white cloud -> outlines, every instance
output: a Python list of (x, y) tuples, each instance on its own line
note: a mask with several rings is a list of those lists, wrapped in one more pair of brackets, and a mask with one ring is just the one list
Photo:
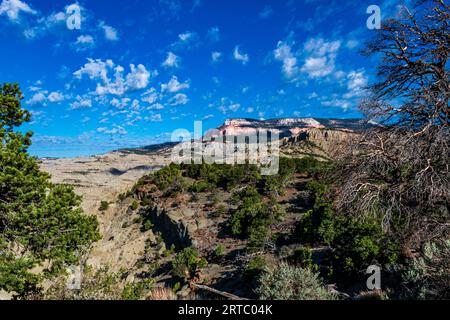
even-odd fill
[(188, 89), (190, 87), (189, 82), (180, 83), (178, 80), (179, 79), (175, 76), (172, 76), (172, 77), (168, 83), (166, 84), (161, 84), (161, 92), (166, 92), (175, 93), (184, 89)]
[(280, 41), (279, 40), (277, 47), (278, 48), (274, 50), (274, 55), (275, 59), (282, 62), (283, 64), (282, 69), (284, 74), (286, 78), (292, 78), (297, 72), (298, 67), (297, 66), (297, 59), (292, 52), (291, 46), (284, 42)]
[(327, 76), (334, 72), (335, 68), (335, 61), (337, 52), (340, 48), (341, 42), (339, 41), (326, 42), (321, 38), (313, 38), (306, 42), (304, 48), (305, 52), (309, 53), (309, 55), (305, 60), (303, 65), (301, 69), (302, 72), (307, 73), (310, 78), (319, 78)]
[(114, 126), (110, 129), (103, 127), (97, 128), (96, 132), (101, 133), (107, 135), (125, 135), (129, 133), (121, 126), (116, 125), (112, 125)]
[(230, 112), (236, 112), (242, 106), (238, 103), (235, 103), (229, 99), (224, 97), (220, 99), (220, 103), (218, 107), (219, 110), (224, 114), (226, 114)]
[(81, 97), (79, 94), (76, 98), (76, 102), (75, 100), (71, 105), (71, 109), (78, 109), (91, 108), (92, 106), (92, 101), (90, 98), (86, 97)]
[(144, 120), (151, 122), (160, 122), (162, 121), (162, 117), (161, 114), (155, 114), (144, 118)]
[(106, 39), (110, 41), (116, 41), (119, 39), (117, 30), (114, 28), (108, 25), (106, 25), (102, 20), (99, 25), (102, 30), (103, 28), (105, 39)]
[(365, 72), (363, 69), (356, 71), (351, 71), (347, 76), (347, 81), (348, 79), (347, 86), (348, 91), (344, 96), (344, 98), (349, 98), (358, 97), (362, 96), (365, 92), (365, 90), (364, 90), (368, 83), (368, 79), (365, 75)]
[(191, 49), (195, 47), (199, 44), (198, 39), (198, 34), (195, 32), (187, 31), (178, 35), (178, 41), (172, 44), (172, 46), (174, 50), (183, 49)]
[(37, 21), (35, 25), (23, 31), (24, 35), (27, 39), (31, 39), (35, 38), (44, 34), (56, 26), (64, 24), (66, 20), (66, 14), (63, 12), (56, 12), (58, 13), (53, 13), (46, 17), (40, 17)]
[(180, 41), (186, 42), (193, 39), (193, 38), (197, 35), (193, 32), (188, 31), (184, 33), (178, 35)]
[(79, 35), (75, 44), (77, 52), (78, 51), (82, 51), (91, 48), (95, 46), (95, 42), (93, 37), (89, 35)]
[(80, 80), (83, 76), (83, 75), (87, 75), (91, 80), (101, 79), (105, 83), (109, 82), (108, 74), (108, 70), (114, 67), (113, 61), (109, 59), (103, 62), (101, 59), (95, 59), (88, 58), (89, 62), (85, 64), (82, 68), (72, 74)]
[(351, 104), (349, 101), (341, 99), (334, 99), (330, 100), (323, 101), (320, 103), (324, 106), (337, 107), (339, 107), (346, 111), (351, 105)]
[(214, 118), (214, 115), (212, 114), (207, 114), (209, 115), (205, 115), (202, 119), (202, 121), (208, 120), (209, 119)]
[(35, 14), (38, 12), (34, 10), (28, 5), (28, 4), (22, 1), (18, 0), (3, 0), (1, 4), (0, 5), (0, 15), (6, 14), (10, 20), (16, 21), (19, 17), (19, 13), (22, 12), (31, 14)]
[(219, 62), (221, 59), (223, 54), (221, 52), (215, 51), (211, 53), (211, 61), (214, 63)]
[(123, 109), (124, 108), (130, 103), (131, 99), (129, 98), (120, 98), (122, 99), (113, 98), (112, 100), (111, 98), (110, 104), (115, 107), (119, 109)]
[(38, 104), (45, 105), (45, 101), (47, 100), (46, 96), (46, 92), (38, 92), (34, 94), (31, 99), (30, 98), (27, 102), (28, 105), (34, 105)]
[(92, 36), (88, 35), (80, 35), (77, 39), (76, 43), (79, 44), (94, 44), (94, 40)]
[(64, 96), (59, 92), (51, 92), (47, 98), (51, 103), (55, 103), (62, 102), (64, 100)]
[(169, 100), (169, 104), (173, 106), (182, 105), (184, 105), (188, 103), (189, 101), (188, 97), (185, 94), (179, 93), (177, 94)]
[(243, 65), (247, 64), (249, 60), (249, 58), (248, 54), (244, 53), (239, 51), (239, 46), (236, 46), (233, 53), (233, 56), (235, 60), (242, 62)]
[(144, 65), (140, 64), (136, 67), (134, 64), (130, 64), (130, 66), (131, 72), (127, 75), (126, 79), (126, 83), (129, 89), (133, 90), (137, 90), (146, 88), (149, 82), (150, 76), (151, 76), (150, 72), (146, 69)]
[(159, 103), (154, 103), (156, 104), (153, 104), (145, 109), (149, 110), (160, 110), (164, 109), (164, 106), (163, 105)]
[(172, 52), (169, 52), (166, 59), (162, 64), (163, 67), (179, 67), (179, 57)]
[[(109, 59), (105, 61), (98, 59), (88, 59), (88, 62), (81, 68), (72, 74), (77, 78), (80, 79), (86, 74), (91, 80), (101, 80), (101, 83), (97, 83), (96, 92), (99, 95), (111, 94), (114, 95), (123, 95), (125, 92), (143, 89), (147, 87), (152, 76), (156, 76), (159, 72), (155, 71), (148, 71), (144, 65), (140, 64), (136, 66), (134, 64), (130, 64), (130, 72), (124, 76), (124, 68), (119, 65), (115, 65), (113, 61)], [(108, 75), (110, 71), (114, 71), (114, 78), (112, 81)]]
[(141, 95), (142, 96), (141, 101), (151, 104), (152, 104), (158, 100), (159, 96), (159, 94), (157, 93), (155, 88), (152, 88), (148, 90)]

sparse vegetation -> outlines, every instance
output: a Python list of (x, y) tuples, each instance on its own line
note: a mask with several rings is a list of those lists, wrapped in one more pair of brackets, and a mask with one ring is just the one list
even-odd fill
[(206, 259), (200, 256), (196, 249), (189, 247), (180, 252), (176, 254), (175, 258), (172, 263), (173, 274), (181, 278), (188, 279), (195, 277), (196, 272), (201, 268), (206, 267), (207, 263)]
[(259, 280), (259, 287), (256, 289), (260, 299), (285, 300), (331, 300), (336, 299), (336, 296), (325, 288), (319, 275), (313, 272), (308, 268), (304, 268), (288, 265), (290, 264), (282, 263), (280, 265), (262, 274)]
[(101, 201), (101, 203), (99, 209), (100, 211), (104, 211), (108, 210), (109, 206), (109, 202), (107, 201)]

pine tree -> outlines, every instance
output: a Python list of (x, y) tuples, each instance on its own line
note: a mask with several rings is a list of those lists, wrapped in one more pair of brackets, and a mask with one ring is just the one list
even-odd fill
[(23, 134), (16, 129), (24, 123), (30, 121), (30, 113), (21, 107), (22, 94), (18, 84), (7, 83), (0, 86), (0, 250), (0, 289), (12, 293), (17, 297), (22, 298), (40, 291), (40, 284), (45, 279), (49, 279), (65, 271), (67, 266), (77, 264), (81, 256), (93, 242), (100, 238), (97, 217), (84, 214), (80, 207), (81, 198), (75, 194), (71, 186), (52, 184), (48, 174), (39, 170), (37, 159), (29, 155), (27, 151), (31, 143), (32, 132)]

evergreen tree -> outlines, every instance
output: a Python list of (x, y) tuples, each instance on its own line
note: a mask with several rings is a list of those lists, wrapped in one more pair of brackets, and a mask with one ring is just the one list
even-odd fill
[[(91, 243), (99, 239), (98, 224), (96, 217), (85, 215), (80, 207), (81, 198), (75, 194), (71, 186), (50, 183), (50, 175), (39, 170), (37, 159), (28, 154), (27, 150), (31, 143), (32, 132), (24, 133), (15, 130), (24, 123), (30, 121), (30, 113), (21, 107), (22, 94), (18, 85), (5, 83), (0, 88), (0, 251), (0, 289), (10, 292), (21, 298), (39, 291), (41, 281), (62, 273), (67, 266), (78, 263), (81, 256)], [(36, 270), (42, 270), (39, 274)]]

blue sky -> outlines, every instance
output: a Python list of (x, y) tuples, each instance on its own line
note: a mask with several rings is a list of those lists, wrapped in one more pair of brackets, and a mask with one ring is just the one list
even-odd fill
[[(31, 152), (38, 156), (70, 156), (94, 154), (125, 146), (139, 146), (168, 141), (173, 130), (180, 128), (193, 129), (193, 120), (203, 120), (204, 129), (217, 127), (227, 118), (244, 117), (262, 119), (281, 117), (329, 117), (352, 118), (361, 116), (357, 110), (358, 101), (364, 96), (364, 86), (372, 81), (377, 60), (361, 56), (359, 51), (373, 31), (366, 28), (367, 7), (373, 4), (380, 5), (383, 18), (396, 13), (399, 1), (389, 1), (253, 0), (157, 0), (97, 1), (0, 0), (0, 82), (19, 82), (25, 95), (23, 106), (33, 112), (33, 120), (23, 129), (35, 131)], [(67, 7), (75, 3), (81, 8), (81, 28), (70, 30), (67, 26)]]

